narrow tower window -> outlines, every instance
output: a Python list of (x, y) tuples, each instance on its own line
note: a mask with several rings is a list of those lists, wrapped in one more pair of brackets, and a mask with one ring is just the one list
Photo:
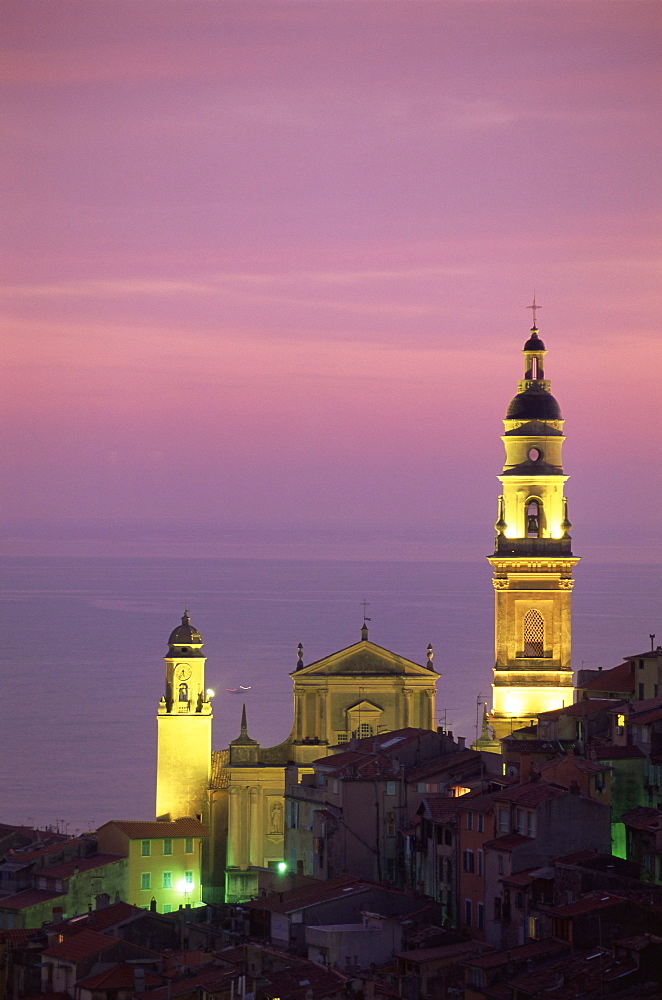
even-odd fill
[(531, 380), (538, 380), (538, 359), (534, 356), (531, 363)]
[(179, 702), (188, 702), (188, 685), (185, 683), (180, 683), (179, 688)]
[(539, 657), (543, 656), (544, 646), (544, 621), (541, 615), (537, 610), (533, 609), (528, 612), (524, 619), (524, 655), (527, 657)]

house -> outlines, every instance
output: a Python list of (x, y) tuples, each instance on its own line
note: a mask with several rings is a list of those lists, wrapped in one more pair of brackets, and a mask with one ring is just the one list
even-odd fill
[(124, 899), (133, 904), (147, 909), (155, 899), (157, 911), (168, 913), (188, 904), (193, 906), (202, 905), (201, 861), (203, 840), (208, 837), (208, 831), (197, 819), (185, 818), (172, 821), (110, 821), (97, 830), (99, 849), (111, 851), (127, 859), (127, 878)]
[(288, 949), (299, 955), (307, 955), (306, 930), (308, 926), (355, 923), (361, 922), (361, 912), (369, 911), (386, 917), (411, 918), (411, 929), (423, 920), (430, 921), (436, 917), (435, 905), (429, 901), (377, 883), (350, 875), (345, 875), (242, 904), (242, 910), (248, 914), (250, 936), (276, 947)]
[(95, 931), (84, 929), (78, 933), (62, 939), (44, 949), (42, 953), (42, 993), (61, 992), (73, 997), (79, 980), (89, 977), (98, 963), (102, 963), (107, 966), (123, 962), (131, 962), (157, 973), (161, 971), (164, 957), (158, 953), (127, 942), (117, 940), (105, 934), (101, 934)]
[(127, 862), (125, 858), (111, 853), (88, 856), (32, 870), (31, 875), (32, 886), (13, 895), (0, 898), (0, 927), (34, 927), (80, 913), (95, 905), (96, 899), (103, 894), (112, 897), (125, 895), (127, 888)]
[(626, 842), (627, 858), (637, 864), (640, 868), (642, 880), (662, 885), (662, 810), (644, 806), (639, 806), (624, 814), (621, 818), (626, 830)]
[(408, 771), (432, 760), (443, 760), (446, 755), (454, 756), (460, 747), (448, 734), (422, 729), (406, 728), (354, 741), (342, 752), (313, 761), (311, 774), (296, 765), (286, 768), (285, 857), (291, 869), (320, 878), (333, 878), (345, 870), (369, 879), (403, 885), (407, 882), (402, 833), (412, 819), (420, 800), (408, 782)]

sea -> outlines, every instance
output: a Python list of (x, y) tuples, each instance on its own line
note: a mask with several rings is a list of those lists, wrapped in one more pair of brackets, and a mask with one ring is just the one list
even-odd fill
[[(6, 558), (2, 571), (4, 596), (0, 712), (0, 822), (52, 827), (72, 834), (95, 828), (111, 819), (151, 819), (155, 810), (156, 710), (164, 688), (164, 663), (168, 637), (187, 607), (204, 641), (207, 686), (214, 689), (214, 747), (222, 748), (239, 733), (242, 704), (246, 703), (249, 734), (267, 747), (287, 737), (292, 723), (292, 679), (300, 641), (306, 665), (359, 640), (365, 613), (371, 641), (424, 664), (428, 642), (434, 646), (434, 664), (438, 672), (437, 723), (470, 742), (476, 735), (484, 700), (489, 700), (493, 657), (493, 591), (488, 563), (199, 558), (35, 557)], [(573, 601), (573, 667), (607, 668), (649, 648), (651, 632), (662, 642), (662, 569), (658, 565), (579, 565)]]

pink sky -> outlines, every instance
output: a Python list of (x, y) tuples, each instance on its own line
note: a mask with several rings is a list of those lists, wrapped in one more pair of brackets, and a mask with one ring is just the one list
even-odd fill
[(659, 335), (661, 26), (660, 2), (396, 2), (135, 0), (131, 2), (11, 0), (2, 9), (3, 215), (0, 321), (4, 345), (3, 552), (143, 552), (286, 555), (477, 559), (491, 549), (502, 455), (501, 420), (516, 389), (535, 287), (549, 376), (567, 422), (566, 469), (576, 551), (595, 560), (653, 560), (662, 557), (660, 434), (662, 402)]

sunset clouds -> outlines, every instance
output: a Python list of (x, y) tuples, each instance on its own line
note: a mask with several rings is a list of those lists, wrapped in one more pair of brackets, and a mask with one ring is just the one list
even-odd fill
[[(5, 5), (0, 77), (5, 95), (4, 189), (0, 326), (5, 344), (4, 544), (10, 551), (48, 530), (64, 541), (83, 522), (100, 545), (122, 537), (124, 524), (211, 532), (222, 548), (223, 530), (307, 528), (313, 555), (316, 529), (380, 528), (384, 538), (430, 533), (429, 558), (470, 558), (489, 549), (501, 460), (501, 417), (516, 388), (534, 286), (553, 387), (567, 419), (569, 492), (577, 549), (606, 559), (623, 549), (622, 483), (635, 483), (639, 496), (659, 495), (660, 399), (659, 303), (660, 159), (659, 3), (297, 2), (172, 2), (48, 3), (26, 0)], [(661, 553), (660, 529), (648, 518), (631, 553), (645, 560)]]

